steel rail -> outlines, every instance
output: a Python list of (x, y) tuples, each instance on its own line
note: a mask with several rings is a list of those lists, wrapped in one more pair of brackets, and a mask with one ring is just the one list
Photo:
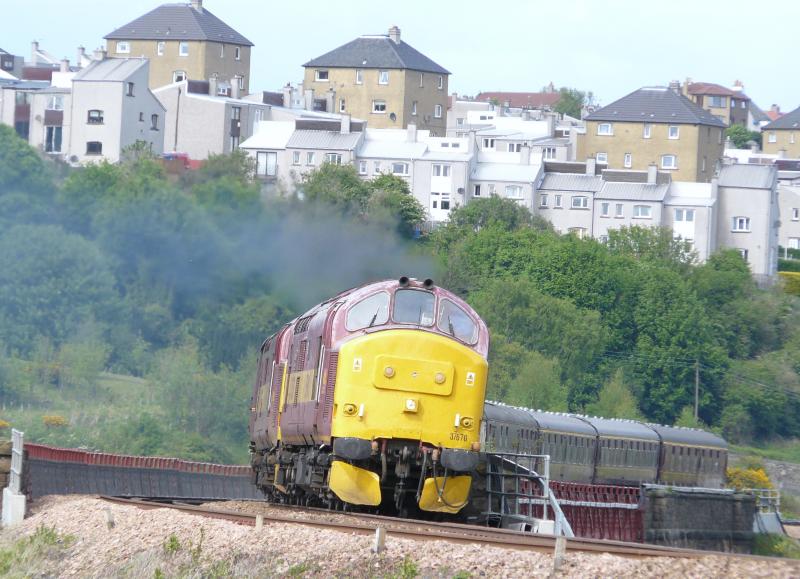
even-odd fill
[[(555, 537), (546, 535), (534, 535), (517, 531), (464, 524), (423, 521), (369, 514), (357, 514), (315, 509), (332, 516), (351, 518), (353, 522), (344, 522), (305, 517), (301, 518), (269, 514), (263, 514), (263, 524), (296, 524), (331, 530), (368, 535), (373, 534), (378, 527), (383, 527), (388, 537), (399, 537), (417, 540), (441, 540), (449, 542), (473, 544), (478, 543), (503, 548), (552, 552), (555, 546)], [(567, 552), (606, 553), (634, 558), (653, 557), (695, 558), (727, 554), (684, 549), (655, 545), (583, 538), (572, 538), (567, 540)], [(173, 504), (136, 499), (102, 496), (102, 500), (118, 504), (135, 506), (144, 509), (167, 508), (207, 517), (227, 520), (241, 524), (255, 526), (257, 514), (184, 504)], [(302, 513), (306, 508), (292, 508), (292, 513)], [(270, 508), (276, 505), (266, 503)]]

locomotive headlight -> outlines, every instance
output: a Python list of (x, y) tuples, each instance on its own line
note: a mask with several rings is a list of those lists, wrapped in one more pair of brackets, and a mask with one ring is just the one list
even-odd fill
[(395, 371), (393, 367), (389, 366), (386, 366), (384, 370), (384, 374), (386, 378), (391, 378), (395, 375)]
[(437, 372), (434, 377), (435, 382), (438, 384), (442, 384), (445, 382), (446, 378), (445, 374), (441, 372)]
[(343, 413), (348, 416), (353, 416), (356, 412), (356, 408), (355, 404), (348, 403), (344, 405), (343, 409)]
[(418, 403), (416, 399), (409, 398), (411, 399), (407, 399), (406, 398), (404, 411), (407, 412), (411, 412), (416, 413), (418, 410)]
[(473, 427), (474, 421), (471, 417), (462, 417), (460, 422), (461, 426), (468, 429)]

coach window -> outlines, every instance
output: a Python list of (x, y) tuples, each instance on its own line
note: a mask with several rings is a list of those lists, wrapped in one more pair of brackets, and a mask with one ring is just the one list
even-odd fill
[(404, 290), (402, 289), (395, 292), (394, 305), (392, 317), (394, 322), (398, 323), (431, 326), (434, 320), (434, 311), (435, 299), (434, 295), (425, 291), (411, 290)]
[(449, 334), (466, 343), (470, 344), (474, 343), (477, 337), (477, 326), (475, 323), (463, 309), (450, 300), (442, 299), (439, 308), (438, 322), (437, 323), (439, 330)]
[(347, 330), (352, 331), (360, 329), (384, 324), (388, 321), (389, 301), (389, 294), (385, 292), (380, 292), (365, 298), (350, 309), (347, 315), (345, 325)]

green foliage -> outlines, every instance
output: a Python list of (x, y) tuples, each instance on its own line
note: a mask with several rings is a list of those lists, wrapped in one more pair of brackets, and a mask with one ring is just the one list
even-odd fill
[(779, 275), (783, 283), (783, 288), (786, 293), (789, 294), (800, 297), (800, 272), (780, 272)]
[(800, 542), (788, 536), (775, 534), (756, 534), (754, 538), (753, 553), (755, 555), (796, 559), (800, 559)]
[(693, 250), (690, 242), (674, 237), (671, 229), (667, 227), (660, 227), (624, 226), (617, 229), (609, 229), (607, 245), (611, 253), (628, 256), (651, 263), (662, 264), (667, 267), (684, 270), (697, 262), (697, 254)]
[(515, 377), (510, 383), (504, 399), (511, 404), (524, 407), (550, 411), (563, 412), (568, 411), (568, 390), (561, 380), (561, 372), (557, 361), (548, 359), (534, 350), (526, 354), (524, 361)]
[(20, 191), (33, 194), (40, 194), (49, 192), (53, 186), (49, 176), (49, 171), (43, 160), (27, 142), (18, 136), (13, 128), (7, 125), (0, 125), (0, 194), (12, 191)]
[(726, 136), (731, 139), (735, 148), (740, 149), (749, 148), (749, 141), (755, 141), (760, 148), (762, 144), (762, 134), (758, 131), (749, 131), (746, 127), (739, 125), (733, 125), (726, 129)]
[(593, 100), (593, 96), (592, 92), (581, 91), (574, 88), (564, 87), (559, 89), (560, 97), (554, 107), (554, 111), (579, 119), (581, 118), (581, 112), (584, 106), (592, 105)]
[(366, 211), (371, 192), (370, 186), (360, 178), (354, 166), (326, 163), (317, 170), (305, 175), (300, 185), (300, 189), (303, 199), (310, 203), (320, 203), (331, 206), (338, 211), (345, 214), (361, 215)]
[(180, 541), (176, 535), (173, 533), (163, 542), (163, 550), (165, 554), (169, 555), (173, 555), (179, 552), (182, 548)]
[(405, 237), (410, 238), (414, 236), (426, 218), (425, 210), (411, 193), (405, 180), (395, 175), (383, 174), (368, 182), (371, 193), (367, 208), (370, 222), (384, 222), (390, 225), (395, 224), (399, 234)]
[(74, 542), (75, 538), (70, 535), (61, 535), (54, 528), (40, 525), (33, 534), (0, 547), (0, 576), (17, 578), (50, 575), (44, 570), (52, 568), (62, 559), (66, 551)]
[(703, 429), (707, 428), (699, 418), (694, 417), (694, 407), (686, 405), (681, 411), (675, 423), (675, 426), (689, 428), (696, 428)]
[(800, 260), (794, 259), (782, 259), (782, 258), (778, 260), (778, 270), (782, 272), (800, 272)]
[(591, 415), (612, 418), (641, 419), (642, 415), (638, 408), (637, 401), (630, 389), (626, 386), (622, 370), (617, 370), (613, 376), (600, 390), (597, 400), (586, 406), (586, 412)]

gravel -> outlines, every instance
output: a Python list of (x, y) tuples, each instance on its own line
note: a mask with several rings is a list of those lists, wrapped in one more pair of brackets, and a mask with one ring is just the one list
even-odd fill
[[(252, 527), (165, 509), (145, 510), (130, 506), (109, 504), (96, 498), (82, 496), (48, 497), (37, 502), (33, 515), (17, 526), (0, 532), (0, 542), (4, 545), (33, 533), (42, 525), (74, 538), (49, 573), (61, 577), (228, 576), (264, 577), (287, 576), (332, 577), (411, 576), (436, 577), (468, 576), (507, 577), (552, 577), (553, 558), (547, 554), (443, 542), (388, 538), (385, 551), (379, 555), (371, 553), (372, 537), (278, 523), (267, 525), (259, 532)], [(726, 577), (800, 577), (800, 565), (796, 562), (781, 560), (770, 561), (712, 556), (696, 559), (652, 558), (648, 559), (630, 559), (604, 554), (567, 553), (558, 577)], [(109, 528), (108, 513), (113, 516), (114, 526)]]

